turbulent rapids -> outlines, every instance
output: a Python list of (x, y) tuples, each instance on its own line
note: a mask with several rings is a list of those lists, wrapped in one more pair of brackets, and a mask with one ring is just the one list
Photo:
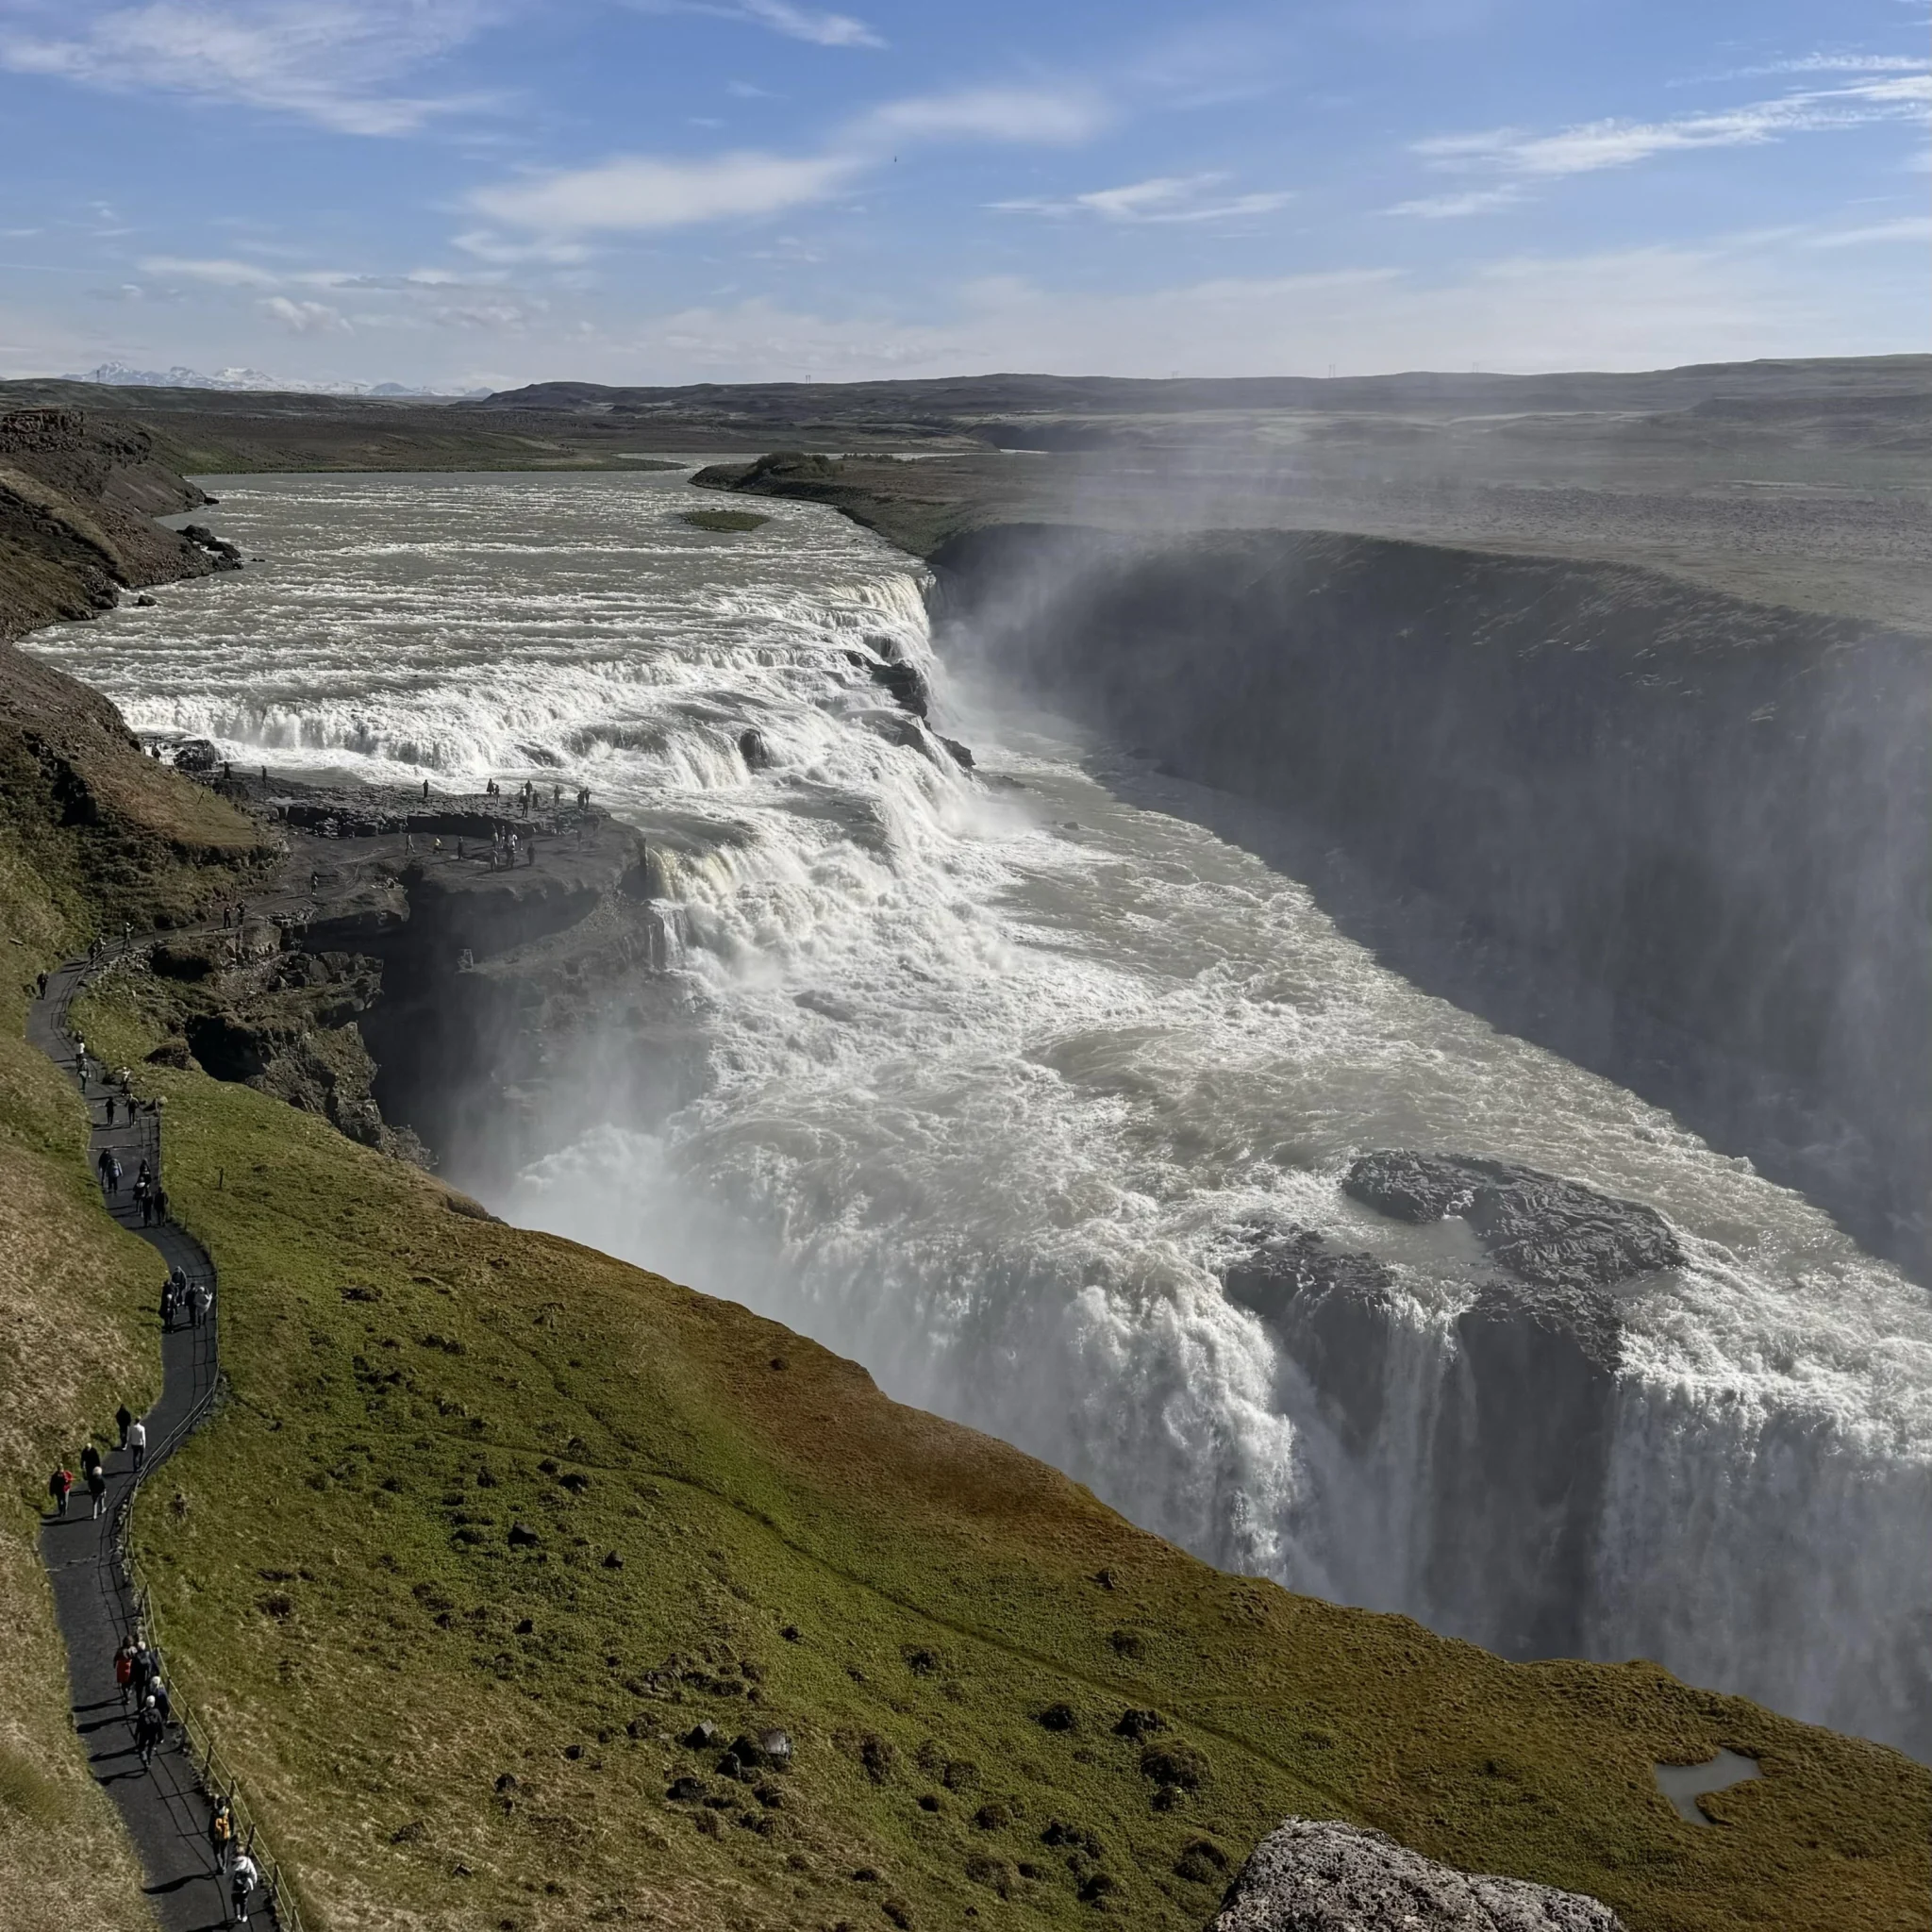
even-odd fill
[[(492, 1206), (754, 1306), (864, 1361), (891, 1393), (995, 1432), (1067, 1469), (1132, 1518), (1221, 1563), (1515, 1650), (1655, 1657), (1678, 1673), (1817, 1721), (1932, 1752), (1932, 1638), (1923, 1607), (1932, 1514), (1932, 1322), (1923, 1294), (1808, 1207), (1624, 1091), (1421, 992), (1336, 929), (1303, 886), (1199, 827), (1188, 791), (935, 660), (918, 573), (879, 542), (812, 506), (774, 502), (762, 530), (719, 539), (681, 523), (696, 493), (655, 477), (222, 481), (217, 527), (268, 565), (38, 639), (34, 647), (114, 697), (138, 729), (208, 737), (237, 761), (455, 785), (581, 783), (653, 838), (672, 984), (698, 1045), (696, 1075), (653, 1112), (566, 1127)], [(1544, 1473), (1487, 1467), (1471, 1445), (1485, 1400), (1467, 1322), (1498, 1274), (1469, 1216), (1401, 1220), (1343, 1184), (1361, 1155), (1415, 1147), (1558, 1175), (1663, 1217), (1653, 1265), (1607, 1291), (1618, 1337), (1595, 1424), (1557, 1451), (1593, 1458), (1586, 1508), (1541, 1568), (1512, 1482)], [(1374, 1378), (1363, 1407), (1235, 1281), (1267, 1230), (1315, 1230), (1321, 1250), (1374, 1264), (1374, 1330), (1347, 1372)], [(879, 665), (910, 666), (935, 693), (930, 729), (896, 702)], [(973, 747), (969, 772), (934, 732)]]

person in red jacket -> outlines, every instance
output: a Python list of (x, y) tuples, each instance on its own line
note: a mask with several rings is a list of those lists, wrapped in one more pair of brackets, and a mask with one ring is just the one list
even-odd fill
[(56, 1513), (63, 1518), (66, 1514), (68, 1498), (74, 1482), (73, 1473), (63, 1466), (58, 1466), (49, 1478), (48, 1491), (56, 1505)]

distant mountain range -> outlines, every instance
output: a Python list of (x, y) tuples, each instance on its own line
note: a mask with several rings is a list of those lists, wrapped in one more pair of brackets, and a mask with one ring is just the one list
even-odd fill
[(393, 383), (318, 382), (282, 379), (251, 368), (226, 367), (209, 375), (178, 364), (165, 371), (142, 370), (111, 360), (83, 375), (70, 375), (61, 379), (115, 387), (148, 387), (234, 391), (266, 391), (397, 398), (479, 398), (491, 394), (488, 389), (455, 391)]

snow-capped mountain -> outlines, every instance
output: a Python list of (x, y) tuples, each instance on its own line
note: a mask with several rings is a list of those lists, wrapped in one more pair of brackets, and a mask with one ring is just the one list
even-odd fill
[(261, 371), (243, 367), (225, 367), (210, 375), (177, 364), (165, 371), (142, 370), (118, 361), (108, 361), (85, 374), (68, 375), (62, 379), (114, 387), (158, 387), (235, 391), (271, 391), (399, 398), (419, 397), (475, 397), (490, 394), (488, 390), (449, 391), (394, 383), (323, 382), (278, 378)]

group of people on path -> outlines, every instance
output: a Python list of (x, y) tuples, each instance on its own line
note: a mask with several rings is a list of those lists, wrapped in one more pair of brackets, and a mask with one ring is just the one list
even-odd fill
[[(517, 795), (521, 811), (526, 816), (541, 803), (541, 788), (526, 778)], [(579, 809), (588, 809), (591, 794), (590, 787), (577, 787), (575, 793), (575, 803)], [(493, 798), (502, 796), (502, 787), (492, 778), (486, 782), (484, 796)], [(552, 784), (550, 801), (553, 808), (560, 805), (562, 793), (561, 784)]]
[(205, 1283), (192, 1281), (184, 1270), (177, 1266), (172, 1269), (160, 1294), (159, 1310), (164, 1333), (173, 1333), (178, 1319), (185, 1319), (191, 1327), (200, 1327), (206, 1323), (212, 1307), (212, 1292)]
[[(114, 1417), (119, 1434), (118, 1450), (129, 1452), (131, 1472), (138, 1476), (145, 1464), (148, 1441), (146, 1425), (122, 1403)], [(105, 1512), (107, 1475), (104, 1457), (91, 1439), (81, 1451), (81, 1481), (92, 1501), (92, 1517), (97, 1519)], [(63, 1463), (58, 1464), (49, 1478), (47, 1488), (58, 1517), (65, 1517), (75, 1479), (72, 1471)]]
[(515, 830), (500, 827), (494, 831), (490, 860), (491, 870), (513, 869), (520, 861), (532, 866), (535, 862), (537, 843), (534, 832), (527, 832), (520, 836)]
[[(105, 1512), (107, 1479), (103, 1457), (91, 1440), (84, 1447), (81, 1457), (82, 1482), (91, 1499), (91, 1519), (97, 1519)], [(48, 1491), (53, 1500), (57, 1517), (65, 1517), (75, 1480), (74, 1474), (63, 1463), (56, 1467), (49, 1479)]]
[[(132, 1199), (142, 1227), (163, 1224), (168, 1220), (169, 1199), (146, 1158), (142, 1157), (132, 1186)], [(111, 1148), (103, 1147), (97, 1157), (96, 1169), (104, 1198), (110, 1207), (117, 1201), (125, 1173), (118, 1156)]]
[[(151, 1770), (155, 1755), (165, 1744), (173, 1713), (173, 1699), (158, 1647), (131, 1633), (124, 1638), (115, 1654), (112, 1668), (124, 1715), (131, 1718), (132, 1747), (143, 1770)], [(233, 1811), (227, 1799), (215, 1794), (208, 1838), (218, 1874), (225, 1876), (230, 1924), (248, 1924), (255, 1890), (260, 1883), (260, 1870), (246, 1849), (238, 1843)], [(103, 1457), (91, 1441), (83, 1449), (81, 1462), (85, 1481), (93, 1501), (93, 1515), (98, 1518), (105, 1510), (106, 1475)], [(146, 1430), (123, 1404), (115, 1416), (122, 1446), (132, 1451), (134, 1472), (139, 1473), (145, 1458)], [(74, 1477), (64, 1466), (57, 1469), (48, 1483), (58, 1515), (65, 1516)]]
[[(125, 1713), (132, 1709), (134, 1747), (143, 1770), (151, 1769), (155, 1753), (165, 1741), (172, 1714), (172, 1696), (163, 1676), (158, 1650), (151, 1644), (138, 1642), (133, 1633), (124, 1639), (115, 1656), (114, 1670)], [(226, 1878), (230, 1923), (248, 1924), (254, 1892), (260, 1880), (259, 1869), (246, 1846), (239, 1842), (231, 1803), (218, 1791), (213, 1799), (208, 1836), (217, 1874)]]
[[(164, 1744), (174, 1709), (158, 1649), (128, 1635), (115, 1653), (114, 1673), (125, 1714), (131, 1711), (133, 1746), (143, 1770), (151, 1769), (155, 1753)], [(215, 1792), (208, 1840), (218, 1876), (225, 1877), (229, 1924), (247, 1924), (262, 1874), (246, 1846), (239, 1842), (230, 1801)], [(198, 1327), (209, 1319), (213, 1300), (211, 1288), (173, 1266), (159, 1294), (159, 1312), (164, 1332), (172, 1332), (179, 1319)], [(166, 1222), (169, 1200), (146, 1157), (141, 1158), (132, 1189), (143, 1227)], [(147, 1425), (123, 1403), (116, 1408), (117, 1448), (129, 1454), (131, 1474), (138, 1479), (145, 1465), (148, 1444)], [(108, 1481), (105, 1457), (91, 1439), (80, 1453), (81, 1475), (95, 1521), (106, 1513)], [(107, 1202), (116, 1202), (125, 1174), (113, 1148), (102, 1147), (95, 1167)], [(48, 1487), (56, 1517), (66, 1517), (75, 1478), (63, 1462), (50, 1475)], [(91, 1073), (85, 1040), (75, 1040), (75, 1058), (83, 1087)], [(223, 909), (223, 926), (242, 924), (247, 908), (240, 902)], [(125, 1071), (119, 1080), (130, 1125), (137, 1107)], [(108, 948), (98, 940), (89, 949), (89, 965), (96, 963)], [(107, 1096), (107, 1125), (114, 1125), (115, 1095)], [(44, 999), (48, 976), (42, 973), (35, 991)], [(123, 950), (131, 943), (131, 927), (124, 927)]]

